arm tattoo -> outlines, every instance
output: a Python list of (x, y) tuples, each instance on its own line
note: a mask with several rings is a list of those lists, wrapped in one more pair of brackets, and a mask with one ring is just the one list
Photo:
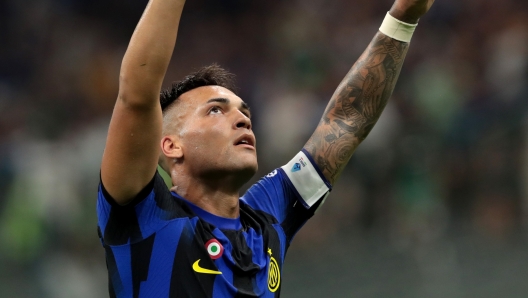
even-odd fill
[(321, 170), (330, 183), (334, 183), (357, 147), (367, 136), (380, 116), (394, 88), (406, 54), (409, 44), (392, 39), (378, 32), (369, 46), (347, 74), (332, 97), (316, 130), (304, 147), (310, 153)]

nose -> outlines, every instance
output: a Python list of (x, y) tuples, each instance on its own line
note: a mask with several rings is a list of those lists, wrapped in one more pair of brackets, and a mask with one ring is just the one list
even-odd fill
[(251, 128), (251, 119), (239, 111), (237, 118), (233, 125), (235, 129), (245, 128), (246, 129), (250, 130)]

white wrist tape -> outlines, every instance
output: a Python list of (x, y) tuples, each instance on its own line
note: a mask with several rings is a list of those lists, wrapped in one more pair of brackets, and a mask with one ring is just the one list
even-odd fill
[(404, 42), (410, 42), (411, 39), (417, 24), (411, 24), (403, 22), (393, 17), (387, 12), (386, 16), (379, 30), (379, 31), (388, 36), (394, 39)]

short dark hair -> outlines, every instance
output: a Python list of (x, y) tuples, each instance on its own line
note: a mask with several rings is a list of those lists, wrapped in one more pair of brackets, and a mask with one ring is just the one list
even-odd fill
[(182, 80), (173, 83), (171, 87), (164, 90), (160, 93), (160, 100), (162, 111), (165, 111), (167, 107), (171, 105), (174, 101), (178, 99), (180, 95), (193, 89), (204, 86), (216, 85), (228, 89), (236, 94), (237, 90), (235, 83), (235, 75), (221, 67), (215, 63), (208, 66), (203, 67), (197, 71), (188, 75)]

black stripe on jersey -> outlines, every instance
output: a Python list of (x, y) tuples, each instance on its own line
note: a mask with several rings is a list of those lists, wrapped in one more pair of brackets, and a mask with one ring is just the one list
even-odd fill
[(101, 189), (106, 200), (112, 206), (107, 223), (105, 228), (103, 242), (108, 245), (123, 245), (128, 243), (132, 243), (140, 241), (143, 239), (135, 211), (135, 207), (137, 203), (146, 198), (151, 191), (156, 177), (154, 177), (129, 204), (122, 206), (118, 205), (104, 187), (101, 180)]
[[(276, 259), (282, 271), (282, 255), (280, 239), (277, 230), (272, 226), (278, 223), (277, 219), (273, 216), (265, 212), (259, 210), (255, 210), (246, 204), (241, 204), (241, 209), (240, 211), (243, 224), (259, 230), (257, 232), (263, 235), (263, 239), (265, 239), (264, 248), (266, 251), (271, 248), (272, 256)], [(275, 297), (280, 297), (281, 286), (275, 293)]]
[(104, 242), (108, 245), (123, 245), (128, 243), (132, 243), (140, 241), (143, 239), (135, 211), (134, 206), (127, 206), (129, 205), (118, 208), (112, 207), (104, 233)]
[(131, 266), (132, 274), (133, 296), (135, 298), (139, 297), (140, 290), (140, 286), (142, 281), (146, 281), (148, 277), (149, 268), (155, 236), (156, 234), (151, 235), (151, 236), (140, 242), (132, 244), (130, 248), (131, 250)]
[(154, 197), (157, 207), (167, 212), (161, 214), (164, 220), (169, 220), (184, 217), (191, 217), (195, 216), (191, 209), (183, 201), (176, 198), (171, 194), (161, 176), (157, 172), (150, 183), (128, 204), (124, 206), (118, 205), (112, 198), (101, 183), (101, 187), (104, 197), (112, 206), (106, 227), (104, 233), (104, 242), (109, 245), (122, 245), (130, 243), (135, 243), (143, 240), (136, 212), (135, 207), (153, 191), (156, 195)]
[(259, 229), (257, 232), (262, 235), (262, 227), (266, 227), (266, 226), (278, 223), (278, 220), (272, 215), (260, 210), (255, 210), (246, 204), (241, 205), (241, 219), (245, 222), (247, 226), (249, 226), (255, 229)]
[(228, 230), (221, 230), (229, 240), (233, 248), (231, 254), (235, 264), (233, 272), (233, 284), (238, 290), (236, 297), (238, 298), (247, 297), (256, 297), (254, 290), (254, 286), (256, 283), (256, 275), (260, 269), (259, 266), (253, 263), (253, 255), (251, 250), (248, 246), (242, 231)]
[(109, 294), (110, 298), (117, 298), (117, 292), (123, 291), (123, 285), (119, 273), (115, 257), (111, 248), (106, 245), (105, 246), (106, 263), (108, 272)]
[(219, 270), (205, 249), (206, 230), (210, 233), (209, 225), (202, 225), (202, 221), (199, 220), (194, 230), (190, 223), (186, 224), (181, 234), (176, 251), (173, 267), (171, 279), (169, 297), (174, 298), (191, 298), (212, 297), (214, 282), (217, 275), (213, 274), (197, 273), (192, 268), (194, 262), (200, 259), (199, 266), (211, 270)]
[(281, 225), (287, 237), (287, 244), (287, 248), (295, 235), (301, 227), (308, 219), (312, 217), (319, 206), (323, 200), (319, 199), (311, 208), (307, 209), (299, 202), (296, 202), (287, 214), (284, 220)]
[[(254, 212), (258, 215), (256, 216), (269, 220), (270, 223), (267, 229), (264, 229), (264, 233), (263, 238), (268, 240), (268, 242), (264, 244), (266, 245), (265, 249), (271, 249), (272, 255), (278, 263), (281, 272), (282, 274), (282, 265), (283, 261), (281, 257), (282, 256), (280, 239), (277, 230), (270, 224), (275, 224), (278, 223), (274, 217), (267, 213), (260, 211), (255, 210)], [(275, 293), (275, 297), (280, 297), (280, 294), (282, 286), (279, 286), (279, 289)]]
[(178, 198), (173, 196), (167, 187), (162, 177), (157, 172), (154, 183), (153, 189), (157, 196), (154, 197), (157, 207), (165, 211), (162, 219), (167, 220), (171, 220), (177, 218), (187, 217), (191, 218), (197, 216), (194, 213), (186, 203)]

